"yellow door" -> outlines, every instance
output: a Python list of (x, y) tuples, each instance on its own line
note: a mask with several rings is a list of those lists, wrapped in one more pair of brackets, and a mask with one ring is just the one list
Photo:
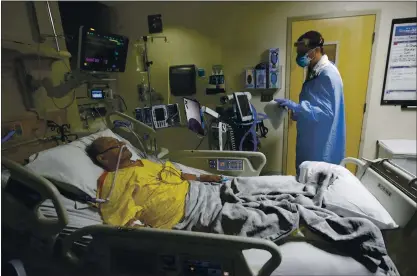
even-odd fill
[[(363, 116), (366, 98), (367, 87), (372, 48), (372, 44), (375, 22), (375, 15), (367, 15), (365, 16), (359, 16), (325, 19), (300, 21), (292, 22), (291, 30), (292, 38), (292, 44), (303, 34), (308, 31), (313, 30), (320, 32), (324, 38), (325, 44), (324, 51), (328, 53), (329, 59), (335, 61), (343, 80), (344, 90), (346, 125), (346, 157), (358, 157), (361, 135)], [(295, 47), (291, 47), (290, 71), (290, 99), (296, 102), (298, 102), (302, 86), (305, 76), (304, 70), (297, 65), (295, 61), (296, 57), (296, 51)], [(289, 120), (287, 152), (286, 173), (290, 175), (295, 175), (296, 122)], [(352, 170), (353, 166), (348, 168)]]

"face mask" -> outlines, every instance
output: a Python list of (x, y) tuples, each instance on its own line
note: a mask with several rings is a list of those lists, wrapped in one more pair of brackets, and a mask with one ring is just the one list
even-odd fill
[(307, 67), (310, 63), (311, 59), (308, 56), (308, 54), (303, 55), (305, 56), (301, 56), (297, 55), (296, 62), (299, 66), (305, 68), (303, 67)]
[[(307, 52), (304, 56), (298, 55), (297, 54), (296, 62), (299, 66), (305, 68), (303, 67), (307, 67), (310, 63), (311, 61), (311, 57), (310, 59), (308, 55), (309, 54), (311, 50)], [(313, 48), (312, 50), (314, 50)]]

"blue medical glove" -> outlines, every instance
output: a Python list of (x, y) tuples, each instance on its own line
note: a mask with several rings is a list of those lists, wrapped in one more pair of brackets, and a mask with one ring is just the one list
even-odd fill
[(299, 106), (300, 105), (288, 99), (275, 99), (276, 102), (280, 104), (280, 106), (287, 107), (289, 110), (296, 111)]

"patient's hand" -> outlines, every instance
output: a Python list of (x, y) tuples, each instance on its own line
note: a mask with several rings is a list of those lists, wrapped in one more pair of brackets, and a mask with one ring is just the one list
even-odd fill
[(222, 179), (222, 177), (218, 175), (206, 175), (202, 174), (201, 176), (200, 174), (200, 179), (198, 179), (202, 182), (215, 182), (220, 183)]

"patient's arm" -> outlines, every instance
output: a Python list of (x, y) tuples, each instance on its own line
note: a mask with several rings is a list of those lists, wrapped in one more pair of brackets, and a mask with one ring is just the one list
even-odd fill
[(193, 174), (182, 173), (182, 178), (185, 180), (192, 181), (211, 182), (221, 182), (222, 178), (221, 176), (217, 175), (205, 175), (203, 174), (199, 176), (199, 177)]

